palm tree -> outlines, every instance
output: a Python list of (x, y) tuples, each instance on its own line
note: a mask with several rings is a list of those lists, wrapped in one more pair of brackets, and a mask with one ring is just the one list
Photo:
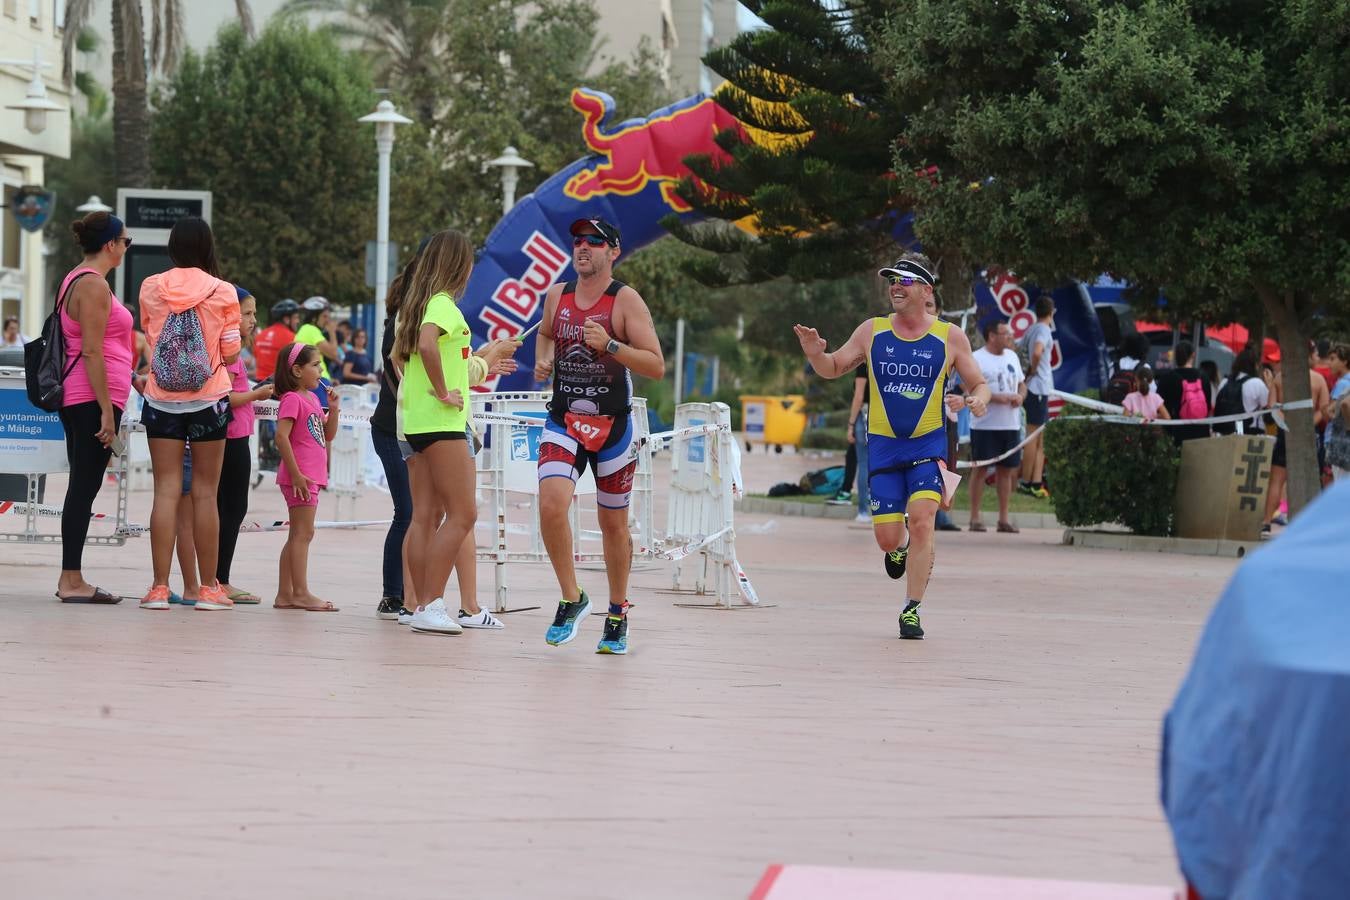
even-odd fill
[(281, 16), (307, 17), (310, 13), (322, 15), (323, 27), (331, 31), (342, 41), (356, 47), (370, 59), (377, 82), (398, 89), (406, 98), (417, 121), (428, 123), (436, 121), (441, 110), (442, 80), (447, 77), (449, 50), (447, 19), (452, 0), (289, 0), (280, 11)]
[[(147, 71), (169, 74), (177, 66), (184, 44), (182, 0), (150, 0), (152, 27), (148, 44), (149, 60), (141, 0), (111, 0), (113, 46), (112, 77), (114, 149), (117, 184), (123, 186), (147, 186), (150, 180), (148, 145), (149, 123)], [(93, 0), (68, 0), (66, 7), (63, 41), (63, 78), (69, 85), (74, 79), (74, 59), (79, 36), (91, 17)], [(236, 0), (236, 7), (245, 35), (252, 39), (254, 32), (252, 12), (247, 0)]]

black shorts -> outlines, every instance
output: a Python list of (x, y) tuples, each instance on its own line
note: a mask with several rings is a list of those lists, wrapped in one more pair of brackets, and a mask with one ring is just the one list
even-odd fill
[(1277, 432), (1275, 445), (1272, 452), (1272, 466), (1277, 466), (1287, 468), (1286, 431), (1280, 428)]
[(451, 440), (459, 440), (463, 441), (467, 439), (466, 431), (453, 432), (449, 431), (433, 432), (415, 434), (406, 434), (405, 439), (415, 452), (421, 453), (437, 442)]
[[(1020, 440), (1020, 431), (1014, 430), (971, 429), (972, 460), (977, 461), (996, 458), (1018, 444)], [(1020, 467), (1022, 451), (1019, 449), (1007, 458), (998, 462), (997, 467), (1010, 469)]]
[(1045, 394), (1039, 394), (1028, 391), (1023, 404), (1028, 425), (1035, 426), (1045, 424), (1048, 419), (1049, 396)]
[(157, 409), (149, 402), (144, 404), (141, 415), (141, 421), (148, 438), (204, 443), (225, 440), (231, 416), (228, 396), (217, 401), (210, 407), (190, 413), (172, 413)]

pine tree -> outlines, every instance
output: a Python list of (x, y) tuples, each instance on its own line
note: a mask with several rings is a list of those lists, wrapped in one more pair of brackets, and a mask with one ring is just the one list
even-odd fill
[[(681, 240), (719, 255), (700, 258), (690, 271), (706, 285), (758, 282), (785, 275), (797, 281), (842, 277), (862, 271), (896, 253), (891, 231), (906, 211), (891, 173), (893, 140), (900, 130), (900, 119), (887, 100), (886, 74), (873, 44), (884, 23), (885, 4), (874, 0), (849, 0), (835, 7), (808, 0), (744, 0), (743, 5), (763, 18), (771, 28), (748, 31), (705, 56), (705, 63), (729, 81), (717, 99), (753, 132), (753, 142), (728, 131), (716, 139), (732, 159), (720, 162), (707, 155), (686, 160), (694, 176), (680, 186), (681, 195), (713, 223), (690, 227), (673, 217), (662, 223)], [(757, 237), (728, 226), (751, 215)]]

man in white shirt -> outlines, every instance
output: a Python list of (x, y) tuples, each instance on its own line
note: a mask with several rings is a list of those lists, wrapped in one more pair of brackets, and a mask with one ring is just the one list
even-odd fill
[[(974, 352), (973, 356), (991, 390), (991, 396), (985, 415), (971, 418), (972, 457), (976, 461), (997, 459), (1020, 442), (1021, 408), (1026, 397), (1027, 387), (1017, 353), (1011, 349), (1012, 337), (1008, 322), (995, 319), (984, 326), (985, 346)], [(1021, 449), (995, 462), (999, 515), (997, 527), (998, 532), (1017, 533), (1018, 529), (1009, 522), (1009, 502), (1021, 463)], [(972, 469), (970, 483), (971, 514), (970, 529), (973, 533), (987, 531), (980, 519), (980, 504), (987, 466), (977, 466)]]

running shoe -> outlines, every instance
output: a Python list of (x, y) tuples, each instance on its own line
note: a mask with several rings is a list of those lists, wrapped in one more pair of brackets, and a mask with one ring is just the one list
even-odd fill
[(1030, 496), (1034, 496), (1035, 487), (1032, 483), (1025, 481), (1018, 481), (1017, 492)]
[(579, 623), (590, 613), (591, 605), (589, 598), (584, 591), (580, 591), (579, 601), (569, 602), (565, 600), (560, 602), (553, 622), (546, 634), (546, 643), (557, 647), (572, 641), (576, 636)]
[(618, 615), (607, 614), (602, 638), (598, 644), (596, 652), (600, 654), (625, 655), (628, 649), (628, 619), (626, 614)]
[(905, 575), (907, 559), (909, 548), (908, 544), (884, 555), (884, 562), (887, 575), (893, 579), (899, 579)]
[(412, 617), (409, 624), (412, 631), (420, 633), (443, 634), (457, 635), (462, 633), (462, 627), (449, 613), (442, 599), (437, 599), (430, 604), (419, 608)]
[(166, 610), (170, 608), (171, 596), (171, 590), (165, 585), (154, 585), (140, 601), (140, 608), (154, 610)]
[(504, 624), (491, 613), (484, 609), (477, 613), (472, 615), (461, 609), (458, 613), (458, 623), (464, 628), (498, 630), (504, 628)]
[(910, 600), (905, 607), (899, 617), (899, 638), (904, 639), (924, 639), (924, 632), (920, 623), (920, 619), (918, 614), (920, 603), (916, 601)]
[(377, 618), (381, 620), (397, 620), (399, 617), (399, 613), (403, 606), (401, 598), (383, 597), (377, 608)]
[(826, 501), (827, 505), (850, 505), (853, 501), (853, 497), (852, 492), (840, 490), (833, 498)]
[(871, 514), (859, 511), (854, 520), (856, 523), (862, 523), (871, 524)]
[(229, 598), (221, 587), (215, 585), (211, 586), (202, 586), (200, 596), (195, 605), (196, 610), (209, 611), (230, 610), (234, 608), (234, 601)]
[(1039, 499), (1048, 499), (1050, 495), (1049, 491), (1042, 485), (1035, 485), (1030, 491), (1030, 496)]

